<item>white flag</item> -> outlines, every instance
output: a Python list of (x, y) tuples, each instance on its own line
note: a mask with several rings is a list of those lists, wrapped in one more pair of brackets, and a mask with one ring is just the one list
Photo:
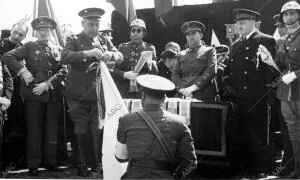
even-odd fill
[(101, 72), (101, 76), (104, 94), (106, 111), (105, 116), (104, 126), (103, 143), (102, 151), (103, 155), (102, 159), (103, 167), (103, 178), (109, 180), (116, 180), (120, 179), (123, 174), (125, 173), (128, 163), (119, 163), (115, 158), (115, 147), (117, 140), (117, 131), (119, 122), (119, 118), (129, 112), (128, 111), (116, 86), (107, 68), (105, 63), (101, 61), (100, 64)]
[(216, 47), (220, 45), (220, 43), (213, 29), (212, 32), (211, 42), (211, 46), (212, 46)]

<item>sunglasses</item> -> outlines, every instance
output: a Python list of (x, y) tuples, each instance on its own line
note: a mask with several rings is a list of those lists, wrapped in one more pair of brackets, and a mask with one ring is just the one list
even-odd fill
[(144, 30), (140, 29), (133, 29), (135, 28), (131, 29), (131, 33), (136, 33), (134, 32), (140, 33)]

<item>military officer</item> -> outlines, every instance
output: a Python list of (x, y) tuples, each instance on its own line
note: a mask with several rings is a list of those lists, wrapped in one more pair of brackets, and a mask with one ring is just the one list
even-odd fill
[[(30, 175), (38, 175), (38, 168), (44, 156), (45, 163), (44, 167), (50, 170), (56, 171), (60, 170), (56, 168), (57, 134), (59, 114), (61, 108), (61, 101), (62, 97), (61, 88), (61, 81), (65, 76), (67, 72), (66, 69), (60, 66), (59, 57), (59, 47), (53, 44), (49, 41), (50, 33), (56, 26), (56, 22), (52, 19), (48, 17), (38, 17), (31, 22), (32, 28), (37, 31), (37, 41), (33, 42), (29, 42), (7, 53), (3, 56), (2, 61), (16, 74), (20, 75), (22, 78), (20, 93), (25, 100), (27, 129), (27, 162)], [(19, 62), (25, 58), (25, 65)], [(41, 147), (44, 143), (44, 148)], [(44, 154), (41, 150), (44, 149)]]
[[(2, 133), (4, 139), (11, 137), (10, 135), (16, 132), (19, 134), (21, 132), (23, 133), (24, 126), (25, 120), (24, 122), (25, 117), (24, 112), (24, 103), (19, 95), (20, 81), (19, 77), (12, 74), (12, 70), (10, 73), (14, 79), (12, 80), (14, 89), (12, 93), (11, 100), (11, 104), (7, 111), (8, 121), (4, 125)], [(5, 53), (22, 45), (21, 41), (23, 41), (28, 31), (28, 26), (22, 21), (14, 24), (7, 38), (0, 39), (0, 57)], [(4, 163), (9, 163), (15, 160), (14, 157), (20, 158), (20, 154), (14, 154), (12, 158), (12, 149), (8, 148), (6, 152), (4, 149), (1, 155), (0, 160), (2, 163), (2, 157)], [(8, 68), (4, 65), (2, 66), (3, 73)], [(2, 147), (6, 149), (4, 143), (0, 148), (2, 151)], [(5, 153), (9, 151), (9, 154)]]
[(152, 44), (144, 42), (143, 39), (146, 34), (146, 26), (145, 22), (141, 19), (136, 19), (131, 22), (130, 27), (130, 42), (120, 44), (118, 50), (123, 54), (124, 60), (122, 64), (116, 65), (115, 69), (113, 73), (113, 77), (115, 78), (117, 86), (122, 98), (140, 98), (141, 96), (136, 86), (136, 77), (139, 75), (133, 71), (139, 60), (141, 56), (141, 51), (153, 51), (153, 55), (151, 64), (145, 64), (139, 74), (149, 73), (154, 74), (158, 74), (158, 69), (156, 63), (156, 49)]
[(287, 28), (287, 36), (284, 40), (283, 45), (284, 54), (284, 58), (279, 58), (276, 62), (282, 72), (281, 82), (278, 87), (277, 92), (277, 96), (281, 101), (281, 111), (285, 121), (287, 123), (290, 139), (292, 142), (294, 150), (294, 158), (292, 159), (295, 163), (295, 168), (287, 178), (300, 178), (300, 173), (299, 175), (300, 167), (300, 102), (300, 52), (300, 25), (299, 21), (300, 15), (300, 5), (295, 1), (286, 2), (282, 7), (279, 19)]
[(186, 37), (188, 45), (188, 48), (180, 52), (172, 74), (172, 81), (174, 82), (179, 93), (185, 97), (193, 97), (200, 100), (212, 100), (216, 96), (216, 92), (215, 87), (212, 80), (215, 75), (214, 66), (216, 62), (216, 50), (212, 47), (204, 45), (201, 41), (203, 34), (205, 30), (205, 26), (201, 22), (193, 21), (185, 23), (181, 26), (181, 31)]
[[(173, 179), (172, 172), (172, 164), (176, 162), (170, 162), (162, 147), (151, 130), (140, 116), (136, 112), (125, 115), (119, 119), (119, 125), (117, 133), (116, 157), (120, 162), (129, 161), (128, 169), (126, 174), (128, 179)], [(187, 126), (184, 117), (170, 113), (162, 109), (162, 104), (165, 98), (165, 93), (174, 89), (175, 87), (173, 83), (167, 79), (156, 75), (145, 74), (137, 77), (137, 82), (141, 85), (143, 110), (155, 123), (165, 139), (171, 155), (174, 159), (178, 160), (180, 169), (177, 171), (181, 178), (188, 177), (197, 166), (197, 162), (193, 140), (190, 130)]]
[(108, 48), (106, 51), (104, 47), (99, 36), (98, 37), (99, 23), (101, 17), (105, 11), (99, 8), (86, 8), (79, 12), (79, 16), (82, 17), (82, 22), (83, 31), (80, 33), (67, 38), (66, 44), (62, 52), (62, 63), (69, 65), (69, 72), (66, 79), (65, 96), (66, 94), (70, 115), (75, 124), (75, 128), (74, 130), (77, 137), (78, 155), (79, 163), (77, 167), (78, 176), (89, 176), (87, 164), (87, 153), (85, 150), (85, 138), (89, 128), (92, 134), (92, 141), (87, 141), (87, 146), (92, 148), (94, 152), (92, 156), (93, 163), (92, 166), (92, 171), (99, 171), (96, 169), (102, 167), (101, 163), (102, 130), (98, 129), (99, 121), (98, 117), (103, 118), (104, 108), (104, 102), (103, 93), (99, 93), (101, 94), (99, 98), (101, 104), (97, 106), (97, 97), (95, 84), (97, 68), (89, 68), (96, 62), (103, 61), (110, 64), (115, 62), (119, 64), (122, 60), (122, 54), (113, 46), (104, 46)]
[[(288, 131), (287, 125), (282, 116), (280, 104), (281, 104), (280, 99), (276, 98), (276, 92), (278, 87), (273, 89), (272, 91), (272, 95), (274, 95), (274, 102), (272, 106), (272, 117), (275, 117), (275, 119), (272, 118), (271, 128), (271, 132), (275, 132), (278, 138), (278, 135), (282, 136), (279, 140), (274, 142), (280, 142), (276, 144), (277, 149), (276, 150), (275, 155), (280, 157), (282, 153), (281, 149), (282, 150), (284, 151), (282, 161), (280, 165), (281, 166), (285, 165), (285, 169), (281, 171), (279, 175), (282, 176), (288, 175), (289, 173), (293, 171), (294, 167), (293, 161), (292, 163), (291, 160), (294, 155), (292, 143), (289, 136)], [(279, 62), (277, 61), (283, 62), (285, 58), (285, 54), (283, 46), (283, 43), (287, 35), (287, 28), (283, 22), (279, 18), (280, 14), (277, 14), (273, 16), (273, 20), (276, 21), (274, 25), (277, 29), (279, 37), (276, 40), (276, 51), (275, 62)], [(279, 134), (275, 131), (278, 131), (279, 129), (281, 133)], [(283, 85), (286, 87), (289, 85)], [(280, 79), (279, 77), (276, 79)]]
[(268, 122), (267, 115), (267, 98), (263, 96), (267, 93), (268, 89), (266, 85), (271, 83), (275, 76), (265, 63), (261, 63), (260, 57), (257, 57), (258, 48), (260, 44), (266, 47), (270, 52), (273, 57), (275, 54), (275, 40), (270, 36), (262, 33), (254, 27), (256, 23), (261, 18), (260, 14), (254, 11), (246, 9), (235, 9), (234, 13), (236, 17), (235, 21), (236, 21), (241, 37), (237, 42), (233, 44), (227, 67), (224, 73), (224, 80), (226, 91), (230, 93), (232, 98), (231, 100), (239, 106), (240, 113), (239, 118), (239, 128), (240, 132), (238, 135), (241, 142), (240, 145), (240, 154), (237, 154), (237, 161), (241, 162), (240, 158), (243, 158), (244, 165), (243, 170), (247, 170), (246, 175), (258, 177), (266, 177), (267, 163)]

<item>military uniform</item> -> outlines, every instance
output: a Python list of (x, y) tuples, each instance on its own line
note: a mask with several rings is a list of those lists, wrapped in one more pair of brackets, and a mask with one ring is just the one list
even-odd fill
[[(126, 175), (128, 179), (173, 179), (172, 172), (174, 166), (172, 166), (174, 162), (170, 162), (157, 138), (153, 133), (153, 132), (141, 117), (136, 112), (125, 115), (119, 119), (119, 125), (117, 133), (117, 137), (118, 143), (126, 146), (126, 148), (122, 150), (122, 146), (116, 146), (116, 158), (120, 161), (122, 160), (120, 156), (123, 156), (118, 152), (127, 152), (128, 156), (129, 162)], [(190, 130), (187, 126), (183, 117), (178, 115), (173, 114), (162, 109), (160, 102), (156, 103), (147, 103), (147, 94), (143, 104), (143, 110), (154, 122), (162, 134), (169, 148), (171, 156), (179, 162), (180, 170), (184, 176), (188, 176), (197, 166), (197, 161), (193, 141)], [(166, 82), (167, 79), (154, 75), (142, 75), (137, 78), (138, 83), (143, 87), (142, 92), (155, 94), (163, 93), (163, 89), (172, 83), (174, 88), (174, 84), (170, 81)], [(160, 81), (161, 79), (166, 79), (162, 81)], [(157, 81), (152, 79), (157, 79)]]
[[(273, 56), (275, 55), (275, 40), (270, 36), (262, 33), (255, 29), (248, 35), (248, 39), (242, 39), (242, 38), (232, 45), (231, 52), (229, 56), (229, 60), (224, 74), (225, 78), (225, 85), (227, 90), (231, 93), (232, 101), (238, 105), (239, 109), (239, 126), (240, 154), (237, 154), (238, 163), (242, 157), (244, 165), (253, 173), (259, 173), (266, 172), (267, 158), (268, 124), (267, 113), (268, 115), (267, 104), (267, 97), (261, 99), (269, 89), (266, 85), (271, 83), (275, 76), (267, 65), (258, 60), (256, 53), (260, 44), (266, 47)], [(236, 14), (237, 20), (256, 18), (258, 13), (248, 10), (241, 10), (237, 9)]]
[[(102, 57), (106, 64), (114, 65), (114, 63), (120, 63), (122, 60), (122, 56), (112, 44), (103, 44), (104, 40), (98, 35), (94, 37), (89, 37), (84, 30), (81, 33), (67, 37), (66, 44), (61, 54), (62, 62), (68, 65), (69, 72), (66, 78), (65, 87), (65, 95), (66, 95), (69, 108), (70, 117), (75, 124), (74, 130), (77, 138), (78, 157), (79, 163), (77, 167), (78, 176), (88, 176), (87, 165), (87, 153), (86, 145), (92, 150), (92, 171), (97, 171), (97, 167), (101, 166), (102, 151), (102, 132), (99, 128), (99, 117), (104, 118), (104, 112), (105, 112), (103, 92), (101, 88), (99, 104), (97, 104), (96, 84), (100, 82), (96, 82), (97, 65), (94, 64), (100, 61), (93, 57), (85, 56), (84, 51), (92, 50), (97, 48), (103, 52), (101, 53), (108, 53), (110, 59), (105, 59)], [(97, 8), (87, 8), (79, 12), (79, 16), (83, 18), (83, 21), (87, 20), (95, 26), (94, 24), (98, 23), (100, 18), (104, 14), (104, 10)], [(92, 134), (91, 140), (86, 144), (86, 137), (88, 133), (89, 129)]]
[[(299, 133), (300, 125), (300, 80), (300, 60), (299, 62), (300, 54), (300, 48), (299, 50), (300, 42), (300, 28), (292, 34), (288, 35), (283, 44), (284, 54), (284, 58), (279, 59), (277, 63), (283, 74), (287, 74), (289, 72), (295, 72), (297, 79), (292, 82), (288, 86), (282, 82), (279, 84), (277, 92), (277, 97), (281, 100), (281, 104), (282, 114), (287, 124), (289, 132), (290, 137), (292, 141), (299, 141), (300, 137), (300, 131)], [(295, 109), (289, 109), (290, 105), (288, 105), (293, 103), (297, 104), (291, 106)]]
[[(85, 57), (81, 51), (89, 50), (94, 48), (93, 44), (93, 40), (87, 37), (83, 31), (82, 33), (68, 37), (66, 45), (62, 52), (62, 62), (69, 65), (69, 72), (66, 79), (66, 83), (65, 94), (71, 104), (78, 102), (88, 103), (92, 103), (94, 108), (92, 108), (96, 114), (92, 118), (94, 123), (90, 125), (94, 129), (98, 129), (98, 119), (96, 101), (97, 99), (95, 83), (96, 79), (96, 69), (89, 70), (89, 66), (93, 63), (98, 61), (95, 58)], [(79, 121), (85, 124), (89, 117), (84, 114), (80, 114), (76, 112), (77, 107), (70, 105), (71, 110), (72, 108), (71, 115), (74, 122)], [(109, 61), (116, 62), (120, 62), (122, 56), (114, 46), (107, 46), (112, 48), (108, 49), (108, 51), (113, 53), (112, 57)], [(84, 133), (86, 129), (79, 124), (75, 129), (75, 133), (84, 131)]]
[[(3, 137), (3, 139), (5, 139), (10, 136), (10, 134), (17, 132), (20, 135), (22, 132), (24, 134), (25, 121), (24, 104), (19, 94), (20, 84), (20, 78), (12, 73), (14, 72), (12, 71), (9, 72), (13, 79), (12, 81), (14, 90), (13, 90), (11, 98), (11, 105), (7, 111), (8, 120), (4, 125), (2, 133)], [(17, 44), (12, 43), (9, 39), (10, 38), (3, 38), (5, 39), (0, 39), (0, 54), (1, 56), (5, 53), (22, 45), (21, 43)], [(12, 157), (5, 154), (3, 157), (3, 162), (9, 164), (11, 161)], [(3, 147), (4, 149), (2, 155), (7, 152), (4, 150), (6, 149), (5, 144)], [(13, 155), (18, 157), (23, 156), (23, 155), (18, 154), (18, 155), (15, 154)], [(2, 68), (7, 68), (4, 64)], [(11, 153), (11, 148), (7, 150)]]
[[(135, 70), (134, 69), (138, 62), (141, 56), (141, 52), (144, 51), (153, 51), (154, 53), (153, 58), (151, 59), (156, 60), (156, 52), (155, 47), (151, 44), (144, 42), (136, 43), (132, 41), (129, 42), (125, 43), (119, 45), (119, 51), (123, 54), (123, 58), (124, 60), (121, 64), (117, 65), (116, 66), (113, 72), (113, 77), (115, 78), (118, 89), (123, 99), (124, 98), (140, 98), (141, 94), (138, 92), (130, 92), (129, 90), (130, 84), (130, 80), (123, 78), (124, 72)], [(158, 69), (155, 63), (152, 63), (152, 67), (149, 69), (147, 65), (145, 64), (140, 73), (141, 74), (149, 73), (154, 74), (158, 74)]]
[[(13, 88), (14, 90), (13, 83), (13, 79), (8, 69), (5, 65), (0, 62), (0, 68), (1, 78), (0, 93), (0, 97), (4, 97), (10, 100), (11, 100), (13, 93)], [(7, 119), (7, 113), (2, 110), (0, 110), (0, 124), (1, 122), (0, 135), (0, 171), (1, 173), (4, 168), (4, 163), (7, 162), (8, 159), (3, 156), (3, 152), (4, 146), (3, 148), (4, 143), (3, 139), (4, 135), (4, 121), (8, 120)], [(0, 107), (2, 106), (0, 103)]]
[[(51, 166), (56, 166), (57, 136), (58, 122), (62, 96), (61, 89), (61, 81), (65, 76), (67, 72), (66, 69), (61, 66), (59, 62), (55, 59), (57, 55), (57, 46), (50, 43), (45, 43), (37, 41), (35, 42), (29, 42), (7, 53), (3, 56), (2, 61), (17, 75), (25, 66), (34, 77), (34, 81), (27, 86), (23, 80), (21, 83), (20, 95), (25, 99), (26, 112), (27, 128), (27, 162), (29, 168), (38, 168), (42, 160), (42, 144), (45, 143), (45, 161)], [(36, 85), (43, 82), (48, 82), (52, 85), (50, 89), (39, 96), (33, 93), (33, 89)], [(45, 20), (37, 18), (38, 22), (46, 22), (49, 20)], [(26, 65), (20, 63), (24, 58)]]
[[(216, 96), (216, 92), (215, 87), (212, 80), (215, 75), (214, 65), (216, 64), (216, 50), (212, 47), (207, 46), (199, 39), (197, 46), (188, 48), (180, 52), (178, 56), (177, 61), (173, 69), (172, 80), (175, 83), (177, 91), (178, 90), (191, 87), (198, 87), (192, 94), (194, 98), (201, 100), (212, 100)], [(190, 32), (196, 31), (203, 34), (205, 30), (205, 25), (200, 22), (196, 21), (185, 22), (181, 27), (181, 30), (184, 35), (186, 35)], [(178, 96), (182, 96), (179, 93)]]
[(201, 45), (198, 47), (193, 49), (189, 48), (180, 52), (178, 58), (177, 62), (174, 68), (172, 76), (172, 81), (176, 84), (177, 89), (184, 88), (188, 87), (194, 84), (200, 89), (193, 93), (193, 97), (200, 100), (209, 100), (213, 99), (216, 95), (216, 90), (212, 80), (215, 75), (214, 67), (216, 60), (216, 52), (214, 48), (205, 45)]

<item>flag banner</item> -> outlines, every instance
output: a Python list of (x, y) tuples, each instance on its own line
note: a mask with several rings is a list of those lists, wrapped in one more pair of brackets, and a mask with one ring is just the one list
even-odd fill
[(117, 131), (120, 117), (128, 113), (128, 109), (127, 109), (121, 96), (109, 72), (109, 71), (104, 62), (101, 61), (100, 64), (101, 73), (101, 77), (104, 94), (105, 104), (106, 108), (104, 125), (103, 142), (102, 151), (103, 155), (102, 159), (103, 167), (103, 178), (109, 180), (115, 180), (120, 179), (125, 172), (127, 168), (127, 163), (119, 163), (115, 158), (115, 147), (117, 140)]
[(115, 8), (115, 10), (122, 14), (122, 15), (129, 23), (136, 18), (136, 12), (134, 7), (133, 2), (132, 0), (105, 0), (108, 2), (112, 4)]
[(154, 0), (155, 6), (155, 13), (157, 18), (161, 17), (165, 14), (171, 10), (174, 4), (173, 0)]
[(212, 32), (211, 42), (211, 46), (212, 46), (216, 47), (220, 45), (220, 43), (213, 29)]

